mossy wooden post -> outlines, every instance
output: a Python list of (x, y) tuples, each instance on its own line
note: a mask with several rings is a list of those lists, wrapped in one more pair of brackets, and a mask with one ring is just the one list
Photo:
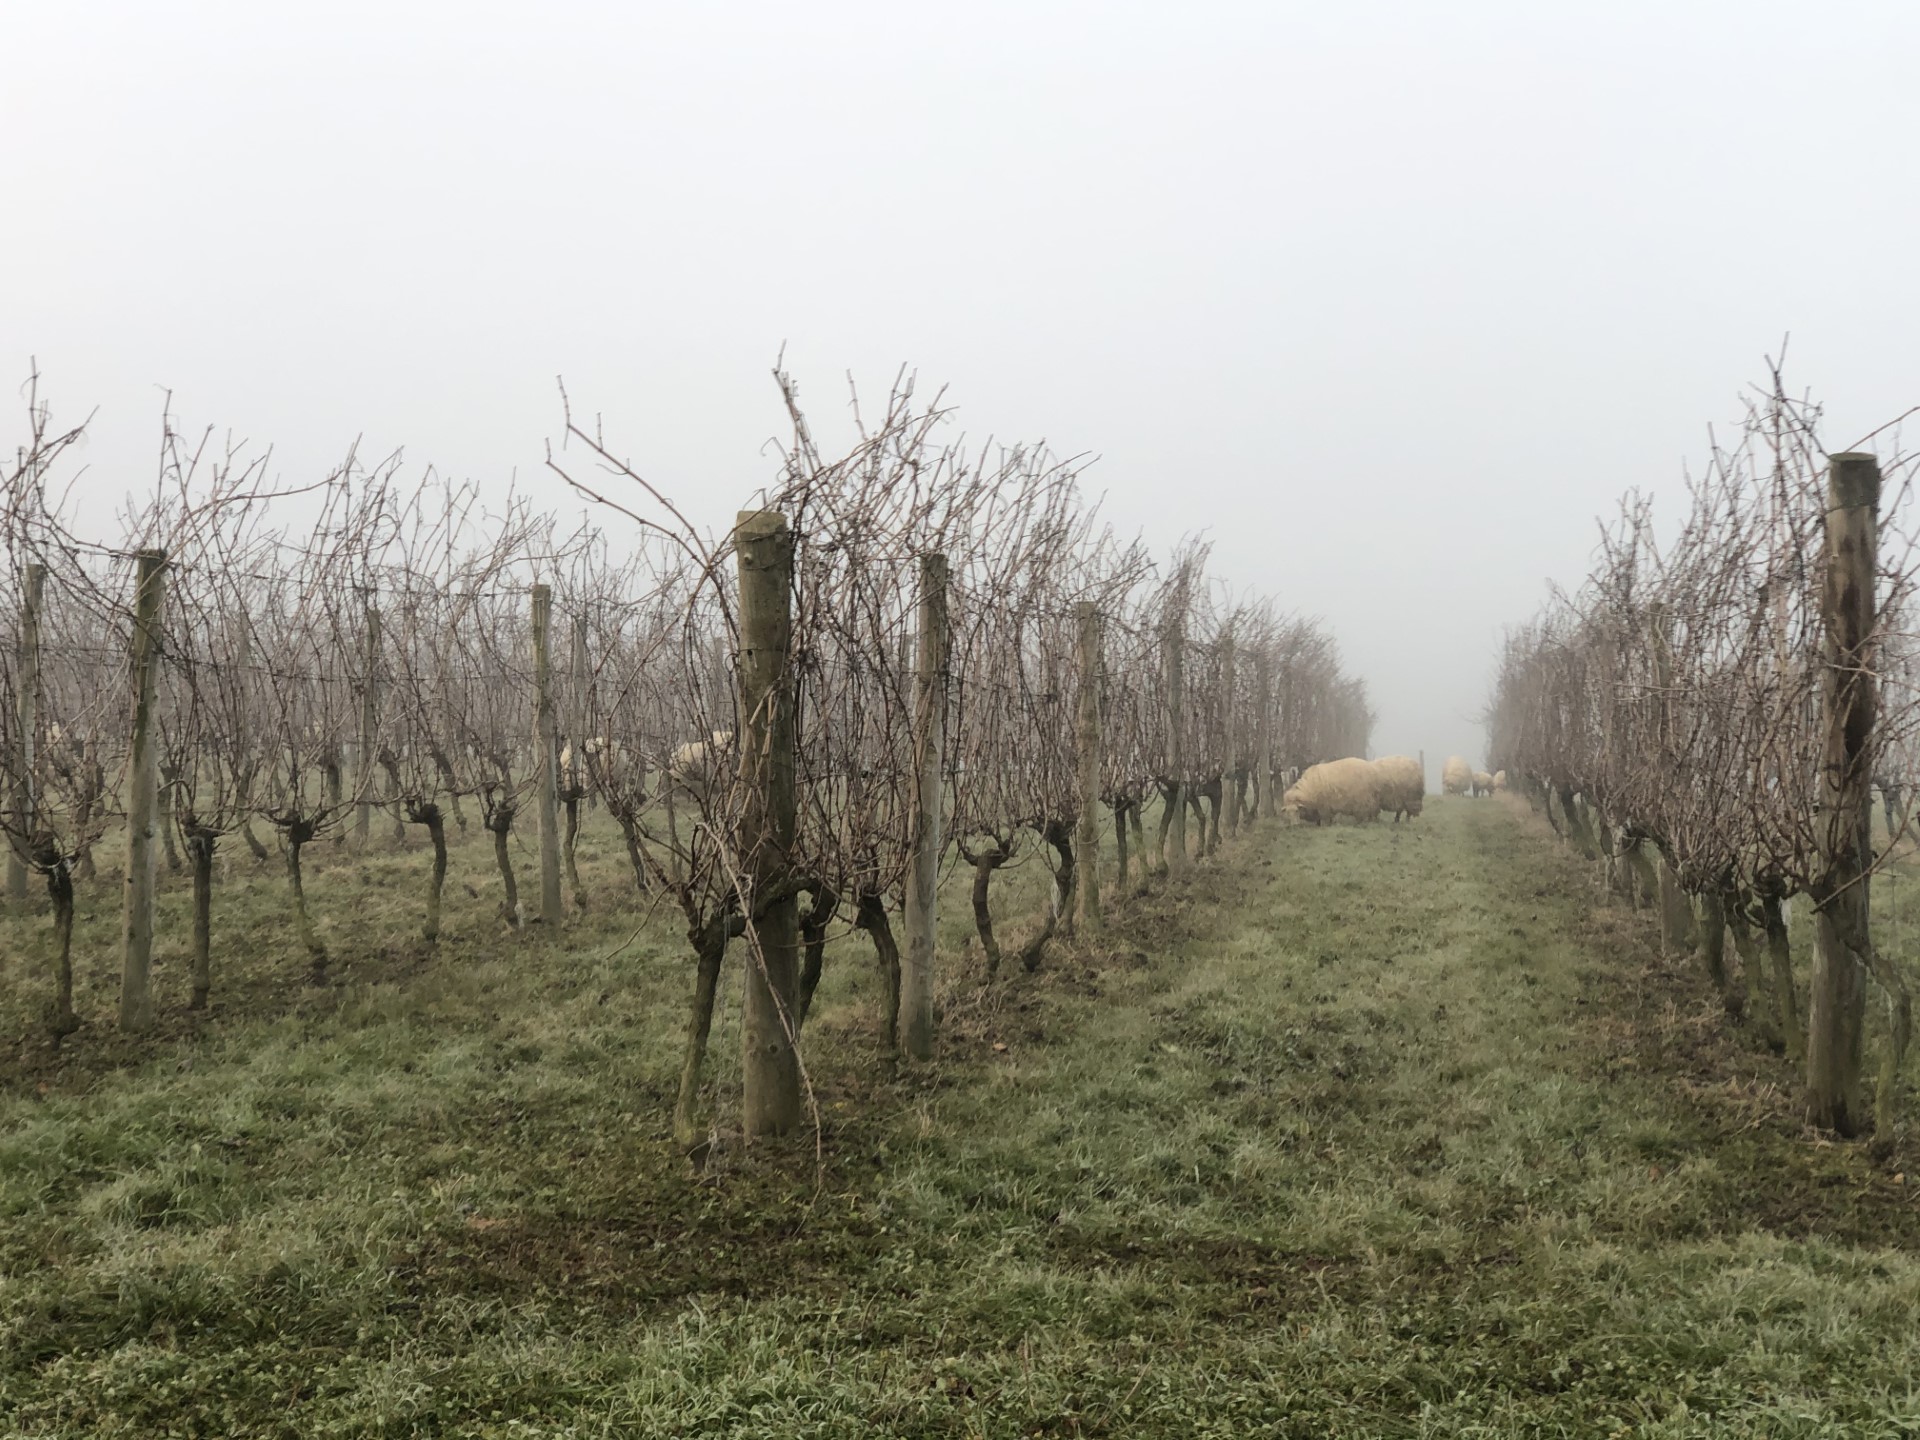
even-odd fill
[(947, 703), (949, 562), (943, 553), (921, 556), (917, 672), (915, 678), (913, 761), (916, 778), (904, 920), (907, 936), (901, 980), (901, 1046), (911, 1058), (924, 1059), (932, 1055), (934, 1024), (934, 955), (937, 919), (938, 868), (945, 836), (943, 768)]
[(1798, 1000), (1792, 965), (1791, 948), (1782, 899), (1777, 895), (1768, 895), (1761, 898), (1760, 909), (1776, 1015), (1787, 1059), (1794, 1064), (1804, 1063), (1806, 1056), (1806, 1032), (1798, 1007)]
[(1166, 861), (1171, 873), (1182, 875), (1192, 864), (1186, 837), (1187, 784), (1184, 736), (1185, 648), (1185, 607), (1183, 601), (1178, 612), (1168, 620), (1162, 639), (1166, 713), (1168, 728), (1167, 757), (1168, 777), (1174, 791), (1168, 801)]
[(1098, 939), (1103, 927), (1100, 887), (1098, 806), (1102, 761), (1102, 739), (1100, 685), (1103, 645), (1101, 616), (1092, 601), (1077, 603), (1079, 677), (1078, 681), (1077, 746), (1079, 805), (1077, 825), (1077, 922), (1083, 936)]
[[(1657, 864), (1658, 908), (1663, 952), (1682, 955), (1694, 946), (1695, 934), (1693, 907), (1664, 848), (1661, 844)], [(1660, 743), (1664, 753), (1673, 751), (1673, 668), (1664, 606), (1656, 604), (1650, 608), (1651, 636), (1657, 698)], [(1594, 844), (1587, 847), (1590, 859), (1597, 856), (1597, 836)]]
[(1739, 1014), (1745, 1005), (1745, 994), (1735, 983), (1726, 965), (1725, 946), (1728, 929), (1726, 899), (1722, 892), (1709, 888), (1700, 892), (1696, 902), (1697, 954), (1699, 962), (1715, 985), (1724, 1006), (1731, 1014)]
[(1222, 712), (1222, 744), (1223, 756), (1221, 808), (1219, 824), (1229, 836), (1238, 833), (1241, 817), (1238, 771), (1240, 740), (1238, 733), (1236, 703), (1237, 654), (1235, 639), (1230, 629), (1222, 636), (1221, 647), (1220, 701)]
[(569, 789), (582, 790), (588, 788), (588, 729), (592, 707), (590, 703), (591, 676), (587, 617), (583, 614), (575, 617), (572, 625), (570, 663), (572, 693), (570, 697), (568, 724), (571, 737), (571, 772), (567, 781)]
[(15, 904), (24, 904), (29, 896), (29, 849), (35, 833), (39, 798), (34, 788), (39, 726), (39, 622), (46, 572), (44, 564), (28, 564), (23, 576), (16, 661), (16, 715), (17, 729), (12, 802), (14, 825), (7, 861), (7, 896)]
[(739, 716), (739, 773), (744, 795), (737, 854), (747, 882), (743, 1044), (743, 1126), (748, 1137), (788, 1133), (801, 1123), (802, 1104), (796, 1048), (799, 933), (798, 902), (791, 885), (791, 852), (796, 832), (795, 682), (790, 663), (793, 536), (783, 515), (768, 510), (739, 513), (735, 533), (740, 599), (740, 653), (735, 667)]
[(156, 695), (157, 634), (164, 599), (165, 551), (148, 548), (137, 553), (135, 613), (130, 645), (133, 702), (131, 746), (127, 785), (127, 855), (123, 920), (123, 970), (118, 1021), (122, 1029), (137, 1031), (149, 1028), (153, 1019), (150, 981), (155, 919), (156, 843), (159, 818)]
[(381, 646), (381, 617), (378, 607), (370, 601), (366, 607), (366, 644), (357, 747), (355, 777), (358, 793), (354, 830), (355, 849), (364, 854), (370, 841), (377, 745), (376, 734), (378, 719), (378, 676)]
[(1830, 457), (1822, 613), (1824, 632), (1821, 663), (1824, 732), (1815, 830), (1817, 861), (1810, 893), (1815, 905), (1815, 942), (1807, 1033), (1808, 1115), (1813, 1124), (1850, 1136), (1859, 1133), (1865, 1119), (1861, 1078), (1867, 970), (1859, 950), (1867, 941), (1869, 920), (1864, 876), (1869, 862), (1863, 842), (1871, 812), (1870, 752), (1876, 701), (1870, 644), (1875, 624), (1878, 503), (1882, 478), (1874, 456), (1846, 452)]
[[(447, 627), (436, 662), (439, 694), (438, 734), (449, 744), (458, 744), (457, 737), (464, 734), (458, 694), (449, 657), (460, 654), (461, 625), (473, 614), (474, 598), (469, 592), (456, 607), (454, 619)], [(460, 799), (461, 776), (456, 770), (443, 745), (438, 740), (431, 740), (436, 765), (449, 796), (449, 807), (460, 831), (467, 830), (467, 821)]]
[(732, 678), (729, 673), (730, 667), (729, 641), (725, 633), (714, 637), (711, 643), (711, 659), (710, 690), (713, 708), (713, 724), (708, 728), (725, 730), (735, 728), (729, 713), (733, 696)]
[(1255, 728), (1252, 785), (1253, 807), (1251, 819), (1270, 818), (1278, 810), (1272, 792), (1271, 745), (1271, 663), (1269, 654), (1264, 646), (1256, 653), (1254, 673), (1255, 707)]
[(558, 927), (564, 919), (558, 804), (558, 750), (556, 718), (551, 686), (551, 587), (537, 583), (531, 591), (531, 622), (535, 703), (534, 765), (536, 793), (537, 832), (541, 867), (541, 921), (549, 927)]
[(578, 871), (577, 838), (582, 801), (591, 799), (590, 777), (587, 769), (589, 700), (588, 622), (584, 614), (575, 616), (571, 629), (570, 669), (571, 691), (569, 698), (568, 731), (571, 737), (564, 780), (565, 814), (564, 866), (576, 909), (584, 912), (589, 906)]
[[(236, 640), (235, 666), (247, 694), (251, 697), (257, 689), (250, 678), (253, 666), (251, 621), (242, 616)], [(252, 825), (253, 814), (244, 812), (238, 829), (256, 863), (265, 863), (270, 857), (270, 852), (254, 831)], [(234, 738), (242, 746), (248, 780), (245, 790), (238, 798), (249, 805), (253, 798), (252, 777), (256, 771), (258, 762), (251, 739)]]
[(1695, 945), (1695, 919), (1692, 901), (1680, 883), (1677, 873), (1662, 850), (1657, 861), (1657, 889), (1663, 950), (1676, 954), (1684, 953)]

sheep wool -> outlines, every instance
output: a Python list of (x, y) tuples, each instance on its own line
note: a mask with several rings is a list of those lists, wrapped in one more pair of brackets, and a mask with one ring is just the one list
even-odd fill
[(1356, 758), (1347, 758), (1310, 766), (1283, 795), (1283, 806), (1316, 825), (1326, 824), (1342, 815), (1362, 822), (1375, 819), (1381, 807), (1379, 791), (1380, 777), (1372, 762)]
[(673, 752), (668, 764), (668, 776), (672, 783), (697, 795), (704, 793), (709, 784), (719, 777), (729, 757), (733, 739), (732, 730), (715, 730), (708, 740), (683, 743)]
[(1497, 792), (1505, 791), (1508, 787), (1507, 772), (1503, 769), (1494, 772), (1492, 779), (1493, 789)]
[(1466, 795), (1471, 791), (1474, 773), (1470, 765), (1462, 757), (1452, 756), (1447, 759), (1443, 768), (1443, 790), (1446, 795)]
[(1477, 796), (1489, 795), (1493, 792), (1494, 784), (1492, 775), (1483, 771), (1475, 771), (1472, 778), (1473, 789), (1472, 793)]
[(1404, 815), (1410, 817), (1420, 815), (1423, 806), (1425, 778), (1423, 768), (1416, 759), (1405, 756), (1388, 756), (1372, 761), (1378, 781), (1378, 794), (1381, 809), (1392, 813), (1396, 822)]

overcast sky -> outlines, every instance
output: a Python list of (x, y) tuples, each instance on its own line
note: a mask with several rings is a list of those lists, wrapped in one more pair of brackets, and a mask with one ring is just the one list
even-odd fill
[(462, 478), (542, 486), (543, 440), (559, 431), (556, 374), (651, 476), (720, 518), (770, 475), (764, 444), (783, 424), (769, 369), (781, 345), (827, 430), (849, 371), (877, 392), (903, 361), (950, 387), (967, 429), (1101, 455), (1088, 480), (1116, 521), (1165, 545), (1186, 529), (1210, 529), (1218, 573), (1328, 620), (1380, 709), (1375, 751), (1482, 752), (1478, 716), (1502, 626), (1532, 612), (1548, 578), (1583, 574), (1599, 513), (1629, 484), (1669, 497), (1788, 331), (1792, 377), (1828, 400), (1835, 446), (1920, 398), (1913, 331), (1919, 287), (1920, 7), (1907, 3), (1360, 3), (728, 3), (56, 3), (0, 7), (1, 374), (11, 386), (36, 356), (60, 420), (99, 410), (86, 455), (89, 501), (151, 483), (162, 386), (186, 418), (273, 442), (284, 478), (317, 474), (356, 436)]

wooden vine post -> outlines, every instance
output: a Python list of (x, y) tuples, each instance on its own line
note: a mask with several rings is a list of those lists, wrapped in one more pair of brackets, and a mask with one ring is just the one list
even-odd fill
[[(1695, 943), (1695, 921), (1692, 905), (1662, 844), (1659, 848), (1656, 885), (1663, 952), (1684, 955)], [(1670, 752), (1674, 744), (1675, 722), (1673, 714), (1674, 677), (1672, 657), (1664, 606), (1650, 606), (1651, 638), (1662, 749)], [(1591, 859), (1599, 856), (1598, 837), (1591, 822), (1580, 825), (1593, 837), (1585, 846)]]
[(939, 864), (945, 837), (943, 769), (947, 703), (949, 566), (946, 555), (935, 553), (921, 556), (918, 645), (913, 742), (915, 784), (904, 922), (907, 934), (901, 977), (901, 1044), (910, 1058), (931, 1058), (934, 1029), (934, 962)]
[(714, 636), (711, 645), (709, 680), (709, 691), (714, 719), (711, 729), (734, 729), (731, 721), (726, 719), (733, 693), (733, 683), (730, 674), (730, 650), (728, 638), (725, 634)]
[(587, 617), (583, 614), (575, 617), (572, 628), (570, 663), (572, 687), (569, 722), (573, 745), (571, 760), (574, 773), (568, 780), (570, 788), (584, 788), (586, 781), (587, 732), (590, 710), (590, 696), (589, 628)]
[(568, 728), (571, 739), (567, 772), (563, 778), (566, 810), (566, 828), (563, 856), (568, 882), (572, 889), (576, 909), (584, 912), (588, 907), (585, 891), (579, 877), (576, 848), (581, 803), (590, 793), (587, 767), (589, 748), (587, 729), (590, 710), (589, 695), (590, 676), (587, 617), (583, 614), (575, 616), (572, 626), (570, 658), (571, 683)]
[(1255, 730), (1251, 788), (1253, 804), (1252, 819), (1270, 818), (1277, 810), (1272, 790), (1271, 749), (1271, 660), (1264, 647), (1256, 653), (1254, 672), (1255, 708)]
[(1815, 906), (1815, 942), (1807, 1036), (1808, 1115), (1813, 1124), (1849, 1136), (1859, 1133), (1865, 1118), (1861, 1094), (1862, 1046), (1867, 980), (1868, 904), (1866, 885), (1871, 797), (1870, 761), (1876, 699), (1870, 647), (1874, 631), (1878, 504), (1882, 478), (1874, 456), (1844, 452), (1830, 457), (1822, 615), (1821, 683), (1823, 732), (1819, 810), (1816, 816), (1817, 870), (1809, 892)]
[(148, 548), (137, 552), (135, 612), (130, 647), (133, 702), (131, 747), (127, 786), (127, 856), (123, 921), (123, 970), (118, 1022), (123, 1030), (138, 1031), (151, 1027), (153, 1016), (150, 981), (155, 922), (156, 849), (159, 820), (158, 773), (158, 741), (156, 707), (157, 632), (163, 608), (166, 552)]
[(35, 563), (25, 567), (20, 610), (16, 673), (16, 745), (12, 805), (15, 826), (7, 861), (7, 896), (17, 904), (26, 902), (29, 891), (29, 852), (35, 834), (39, 797), (35, 790), (39, 720), (39, 625), (46, 574), (45, 565)]
[(1102, 756), (1100, 685), (1103, 660), (1102, 623), (1098, 609), (1091, 601), (1077, 603), (1079, 673), (1077, 703), (1078, 814), (1076, 843), (1078, 892), (1077, 921), (1082, 936), (1098, 938), (1103, 926), (1100, 887), (1098, 803)]
[(1239, 776), (1239, 758), (1240, 738), (1237, 732), (1236, 697), (1236, 643), (1230, 628), (1221, 639), (1220, 700), (1222, 719), (1221, 821), (1228, 836), (1237, 834), (1241, 823)]
[(559, 823), (557, 723), (551, 684), (551, 586), (539, 583), (532, 588), (531, 621), (535, 699), (535, 774), (537, 829), (541, 871), (541, 923), (557, 928), (564, 919)]
[(361, 853), (366, 851), (370, 840), (377, 744), (378, 704), (378, 676), (381, 648), (381, 618), (379, 608), (369, 600), (366, 609), (366, 644), (356, 760), (356, 782), (358, 790), (354, 830), (355, 849)]
[(1190, 864), (1186, 835), (1187, 788), (1184, 731), (1185, 651), (1185, 603), (1178, 613), (1169, 619), (1162, 641), (1164, 658), (1165, 701), (1168, 730), (1167, 755), (1168, 777), (1171, 793), (1165, 802), (1168, 807), (1163, 818), (1166, 837), (1166, 863), (1174, 874), (1184, 873)]
[(743, 1126), (748, 1137), (785, 1134), (798, 1127), (803, 1113), (796, 1042), (799, 923), (791, 854), (796, 835), (796, 785), (795, 678), (791, 668), (793, 537), (784, 515), (769, 510), (740, 512), (735, 532), (740, 598), (740, 652), (736, 665), (740, 721), (739, 772), (743, 793), (738, 860), (744, 873), (747, 916), (743, 1038)]

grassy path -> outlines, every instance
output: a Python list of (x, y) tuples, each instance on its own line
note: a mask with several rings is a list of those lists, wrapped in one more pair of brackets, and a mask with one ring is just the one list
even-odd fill
[(1744, 1050), (1689, 974), (1652, 958), (1639, 920), (1597, 908), (1581, 874), (1505, 803), (1452, 801), (1410, 826), (1272, 831), (1194, 881), (1135, 904), (1113, 954), (1069, 956), (1048, 975), (954, 997), (949, 1058), (931, 1073), (896, 1076), (864, 1037), (871, 1000), (852, 961), (835, 969), (817, 1046), (826, 1160), (778, 1165), (722, 1154), (694, 1177), (661, 1135), (682, 974), (669, 949), (527, 967), (496, 960), (371, 996), (320, 1021), (262, 1022), (79, 1095), (0, 1105), (0, 1432), (22, 1435), (1897, 1435), (1920, 1428), (1920, 1222), (1906, 1188), (1855, 1150), (1816, 1146), (1796, 1129), (1776, 1061)]

